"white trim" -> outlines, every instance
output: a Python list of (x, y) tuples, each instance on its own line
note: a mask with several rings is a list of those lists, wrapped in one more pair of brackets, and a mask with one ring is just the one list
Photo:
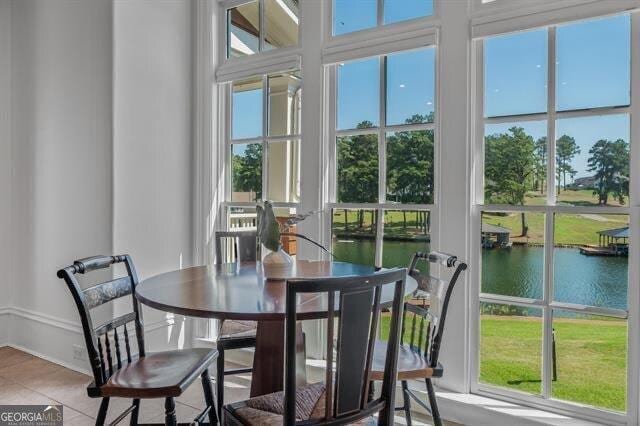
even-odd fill
[[(471, 21), (472, 37), (477, 38), (526, 30), (551, 25), (627, 12), (640, 7), (640, 0), (614, 0), (610, 1), (592, 0), (556, 0), (550, 1), (530, 0), (526, 2), (519, 1), (505, 7), (489, 9), (488, 5), (484, 5), (480, 8), (488, 7), (480, 16), (474, 16)], [(495, 1), (496, 6), (503, 2)]]
[(81, 334), (82, 332), (82, 327), (75, 322), (35, 311), (17, 307), (5, 308), (5, 314), (6, 314), (23, 318), (38, 322), (74, 333)]
[(281, 48), (255, 55), (239, 58), (235, 58), (227, 60), (217, 68), (215, 75), (216, 81), (219, 83), (229, 82), (262, 75), (293, 70), (299, 70), (301, 66), (300, 48), (296, 47), (294, 48)]

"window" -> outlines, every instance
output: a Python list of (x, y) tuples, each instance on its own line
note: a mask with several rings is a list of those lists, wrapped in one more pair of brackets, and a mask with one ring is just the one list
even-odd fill
[(357, 1), (349, 0), (333, 0), (333, 35), (336, 36), (376, 27), (376, 26), (390, 24), (433, 15), (433, 0), (361, 0)]
[(406, 266), (413, 252), (428, 250), (431, 238), (430, 227), (434, 201), (434, 176), (435, 48), (425, 48), (336, 64), (332, 68), (336, 83), (335, 92), (336, 100), (333, 150), (335, 175), (332, 198), (332, 246), (336, 259), (379, 266)]
[(295, 213), (300, 197), (300, 133), (301, 79), (298, 71), (293, 71), (266, 75), (234, 82), (229, 85), (232, 109), (230, 126), (232, 138), (228, 141), (230, 161), (228, 171), (229, 190), (227, 195), (228, 215), (227, 220), (229, 228), (255, 226), (255, 204), (260, 201), (267, 200), (274, 202), (276, 215), (284, 220)]
[(227, 58), (245, 56), (282, 47), (296, 46), (298, 42), (298, 33), (299, 21), (298, 0), (255, 0), (227, 10)]
[(630, 144), (630, 16), (626, 14), (487, 38), (478, 42), (483, 52), (482, 117), (484, 123), (482, 193), (478, 202), (480, 278), (478, 372), (477, 390), (491, 392), (519, 391), (518, 397), (527, 399), (526, 393), (549, 400), (579, 403), (603, 410), (622, 412), (627, 411), (627, 301), (630, 222), (629, 218)]

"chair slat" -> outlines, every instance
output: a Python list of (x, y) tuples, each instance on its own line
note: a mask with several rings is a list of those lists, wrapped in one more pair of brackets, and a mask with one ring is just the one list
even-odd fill
[(88, 309), (92, 309), (103, 304), (123, 296), (131, 294), (132, 290), (131, 280), (129, 276), (126, 276), (91, 287), (83, 291), (85, 303)]
[(112, 320), (107, 323), (100, 326), (95, 329), (95, 335), (100, 336), (113, 330), (116, 328), (135, 321), (136, 317), (135, 312), (131, 312), (116, 318)]
[(333, 418), (334, 405), (333, 390), (333, 352), (335, 309), (335, 294), (332, 290), (328, 292), (327, 341), (327, 358), (325, 382), (325, 417), (329, 419)]

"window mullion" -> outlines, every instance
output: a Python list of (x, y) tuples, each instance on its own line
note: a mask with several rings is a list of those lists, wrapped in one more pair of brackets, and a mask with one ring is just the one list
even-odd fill
[(378, 143), (379, 174), (378, 179), (379, 186), (378, 199), (379, 203), (386, 203), (386, 139), (385, 135), (386, 115), (386, 63), (387, 59), (386, 56), (381, 56), (379, 62), (379, 73), (380, 77), (379, 84), (379, 103), (380, 107), (379, 112)]
[(550, 27), (548, 31), (548, 61), (547, 68), (548, 75), (547, 80), (547, 204), (552, 205), (556, 205), (555, 179), (556, 169), (555, 157), (556, 139), (555, 135), (556, 125), (556, 89), (556, 27)]
[(259, 0), (259, 52), (265, 51), (265, 8), (264, 0)]
[(384, 0), (377, 0), (377, 26), (379, 27), (383, 26), (384, 22)]
[(269, 164), (267, 135), (269, 126), (267, 121), (270, 119), (268, 111), (269, 111), (268, 92), (268, 75), (262, 75), (262, 94), (263, 92), (262, 101), (262, 137), (263, 135), (262, 145), (262, 200), (268, 200), (268, 190), (269, 186), (268, 175)]

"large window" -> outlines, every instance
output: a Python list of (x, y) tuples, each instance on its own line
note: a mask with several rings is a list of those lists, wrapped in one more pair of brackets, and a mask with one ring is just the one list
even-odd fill
[(434, 0), (428, 0), (333, 0), (333, 29), (332, 34), (336, 36), (376, 27), (382, 25), (405, 21), (433, 15)]
[(298, 42), (299, 12), (298, 0), (255, 0), (240, 5), (227, 10), (227, 58), (245, 56), (282, 47), (296, 46)]
[(434, 201), (434, 175), (435, 47), (415, 50), (336, 64), (331, 69), (335, 80), (335, 128), (332, 146), (335, 176), (332, 187), (332, 248), (337, 259), (378, 266), (407, 266), (411, 253), (428, 250), (431, 238), (430, 227)]
[(519, 391), (522, 398), (539, 398), (552, 404), (562, 401), (587, 405), (602, 410), (621, 412), (627, 411), (627, 371), (628, 265), (630, 226), (629, 187), (632, 170), (630, 159), (630, 36), (630, 16), (626, 14), (487, 38), (478, 42), (483, 59), (480, 108), (485, 133), (482, 143), (482, 195), (479, 191), (477, 248), (481, 266), (479, 310), (478, 390), (491, 392)]

